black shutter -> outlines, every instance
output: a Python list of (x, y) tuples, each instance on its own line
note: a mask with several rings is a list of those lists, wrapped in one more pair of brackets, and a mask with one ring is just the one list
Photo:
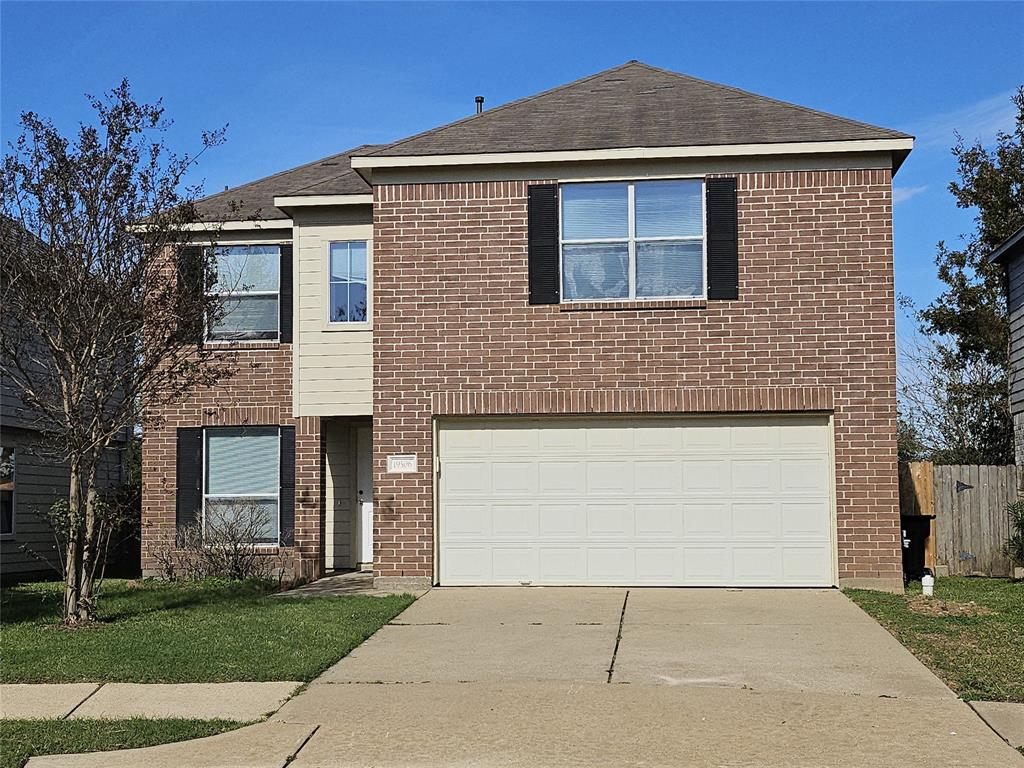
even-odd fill
[(180, 530), (194, 525), (200, 521), (202, 502), (203, 453), (202, 449), (203, 429), (199, 427), (177, 428), (176, 469), (176, 527)]
[(280, 546), (293, 546), (295, 542), (294, 537), (295, 475), (295, 426), (281, 426), (280, 431), (280, 479), (279, 500)]
[(738, 238), (736, 178), (713, 178), (706, 181), (708, 288), (708, 298), (714, 300), (738, 299)]
[(204, 263), (202, 247), (196, 246), (186, 246), (179, 251), (177, 269), (178, 289), (177, 315), (179, 332), (187, 339), (196, 344), (201, 344), (204, 338), (204, 320), (202, 313), (204, 303), (202, 299), (205, 288), (204, 281)]
[(293, 248), (290, 244), (280, 246), (280, 297), (279, 301), (280, 321), (280, 329), (279, 340), (283, 343), (292, 343), (293, 309), (293, 279), (292, 262)]
[(550, 185), (533, 185), (528, 187), (528, 253), (529, 275), (529, 304), (559, 304), (560, 281), (559, 270), (558, 223), (558, 185)]

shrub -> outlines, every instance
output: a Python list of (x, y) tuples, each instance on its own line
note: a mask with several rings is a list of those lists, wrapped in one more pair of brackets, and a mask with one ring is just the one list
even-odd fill
[(1024, 499), (1012, 502), (1007, 505), (1007, 510), (1010, 520), (1011, 533), (1003, 549), (1011, 560), (1019, 566), (1024, 566)]

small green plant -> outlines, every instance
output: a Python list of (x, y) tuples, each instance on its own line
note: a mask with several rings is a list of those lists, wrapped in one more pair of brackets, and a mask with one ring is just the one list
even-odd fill
[(1010, 521), (1011, 533), (1004, 547), (1006, 553), (1015, 564), (1024, 567), (1024, 499), (1019, 499), (1006, 505)]

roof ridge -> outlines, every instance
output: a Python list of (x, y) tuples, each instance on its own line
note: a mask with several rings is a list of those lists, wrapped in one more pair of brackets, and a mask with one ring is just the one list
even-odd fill
[(780, 99), (746, 90), (733, 86), (654, 66), (641, 61), (633, 60), (637, 65), (659, 73), (669, 75), (748, 96), (768, 101), (783, 106), (797, 109), (806, 113), (837, 120), (845, 123), (887, 132), (904, 136), (911, 136), (900, 131), (838, 115)]
[(234, 186), (199, 199), (196, 203), (207, 202), (236, 190), (259, 183), (271, 180), (318, 164), (330, 159), (349, 156), (365, 147), (376, 147), (380, 149), (388, 146), (387, 144), (377, 145), (368, 143), (364, 143), (353, 148), (314, 160), (295, 167), (290, 168)]
[(473, 114), (449, 123), (429, 129), (381, 147), (366, 154), (373, 155), (384, 149), (399, 146), (406, 143), (470, 121), (486, 115), (492, 115), (503, 110), (562, 90), (619, 70), (634, 64), (644, 64), (634, 59), (624, 63), (546, 90), (542, 92), (519, 98), (478, 114)]

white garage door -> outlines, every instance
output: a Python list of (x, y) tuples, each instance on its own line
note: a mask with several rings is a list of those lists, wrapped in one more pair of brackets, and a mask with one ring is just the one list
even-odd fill
[(442, 422), (439, 434), (439, 552), (441, 585), (549, 584), (559, 585), (828, 586), (834, 584), (830, 433), (826, 417), (770, 417), (618, 419), (606, 418), (497, 419)]

